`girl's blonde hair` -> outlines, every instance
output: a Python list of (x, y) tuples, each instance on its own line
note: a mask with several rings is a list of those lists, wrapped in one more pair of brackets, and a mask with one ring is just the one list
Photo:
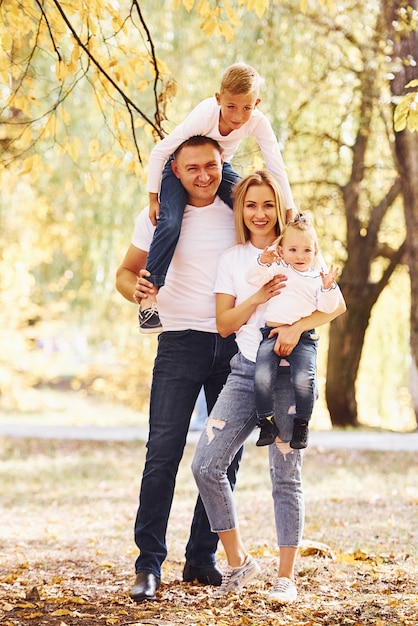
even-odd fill
[(257, 71), (252, 67), (244, 63), (236, 63), (225, 69), (221, 78), (220, 94), (223, 94), (226, 90), (233, 94), (243, 94), (254, 93), (258, 96), (260, 85), (260, 77)]
[(248, 175), (236, 184), (232, 192), (232, 196), (234, 205), (234, 218), (237, 243), (243, 244), (250, 239), (250, 232), (244, 222), (244, 216), (245, 198), (250, 187), (255, 186), (261, 186), (265, 185), (271, 188), (274, 194), (277, 214), (276, 232), (276, 236), (280, 235), (286, 223), (286, 209), (284, 199), (278, 183), (271, 173), (261, 170)]
[(319, 247), (317, 234), (313, 224), (313, 218), (310, 212), (305, 211), (297, 214), (294, 219), (287, 223), (274, 243), (275, 247), (282, 245), (286, 235), (290, 232), (307, 233), (312, 236), (315, 249), (315, 254), (317, 254)]

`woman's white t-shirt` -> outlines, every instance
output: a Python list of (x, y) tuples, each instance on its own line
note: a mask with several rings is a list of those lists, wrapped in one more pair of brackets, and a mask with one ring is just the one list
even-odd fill
[[(236, 300), (235, 304), (238, 305), (249, 297), (259, 289), (251, 285), (246, 279), (246, 270), (256, 255), (263, 251), (256, 248), (248, 241), (244, 244), (240, 245), (236, 245), (223, 253), (219, 261), (218, 272), (215, 287), (215, 293), (222, 293), (234, 296)], [(256, 310), (246, 323), (236, 332), (236, 339), (239, 350), (248, 360), (255, 362), (259, 344), (262, 338), (260, 328), (264, 326), (264, 319), (266, 304), (258, 306)]]

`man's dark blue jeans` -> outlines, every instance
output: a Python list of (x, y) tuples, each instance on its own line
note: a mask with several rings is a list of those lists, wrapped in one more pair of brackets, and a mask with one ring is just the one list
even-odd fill
[[(151, 390), (149, 434), (146, 458), (140, 492), (140, 500), (135, 525), (135, 542), (141, 552), (134, 567), (136, 572), (149, 572), (160, 578), (161, 566), (167, 555), (166, 534), (168, 520), (173, 498), (178, 467), (184, 451), (190, 420), (200, 388), (204, 386), (209, 413), (230, 372), (230, 360), (236, 351), (235, 335), (223, 339), (219, 334), (189, 330), (164, 332), (159, 335), (157, 356), (155, 360)], [(217, 534), (211, 532), (207, 516), (200, 496), (196, 504), (190, 537), (186, 549), (186, 560), (194, 566), (214, 564), (218, 538)], [(242, 453), (242, 448), (237, 454), (228, 472), (231, 487), (235, 485), (236, 475)]]

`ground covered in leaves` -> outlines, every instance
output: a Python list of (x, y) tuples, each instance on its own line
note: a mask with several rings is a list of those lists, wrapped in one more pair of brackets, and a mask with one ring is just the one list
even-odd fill
[[(242, 534), (249, 551), (258, 559), (263, 573), (240, 595), (216, 599), (211, 588), (181, 582), (184, 553), (196, 492), (189, 468), (194, 448), (188, 445), (178, 479), (168, 534), (169, 556), (164, 565), (159, 601), (136, 605), (128, 598), (128, 590), (133, 581), (136, 553), (132, 529), (145, 453), (144, 442), (87, 442), (5, 438), (0, 440), (1, 521), (0, 546), (0, 626), (54, 626), (157, 625), (212, 626), (263, 625), (333, 626), (337, 625), (416, 626), (418, 622), (418, 453), (341, 451), (310, 448), (305, 453), (304, 476), (306, 499), (305, 541), (300, 551), (297, 571), (298, 601), (291, 606), (273, 608), (264, 600), (274, 581), (278, 557), (269, 480), (267, 451), (248, 442), (240, 471), (236, 495)], [(218, 560), (221, 567), (226, 563), (221, 550)]]

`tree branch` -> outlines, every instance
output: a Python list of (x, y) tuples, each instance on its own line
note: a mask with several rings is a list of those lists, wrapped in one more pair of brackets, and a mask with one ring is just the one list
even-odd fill
[(92, 54), (88, 48), (81, 40), (58, 1), (59, 0), (52, 0), (65, 23), (71, 32), (78, 44), (82, 49), (90, 60), (96, 67), (99, 71), (120, 95), (128, 109), (130, 108), (135, 111), (149, 124), (159, 137), (163, 136), (161, 128), (154, 123), (129, 97), (106, 71)]

